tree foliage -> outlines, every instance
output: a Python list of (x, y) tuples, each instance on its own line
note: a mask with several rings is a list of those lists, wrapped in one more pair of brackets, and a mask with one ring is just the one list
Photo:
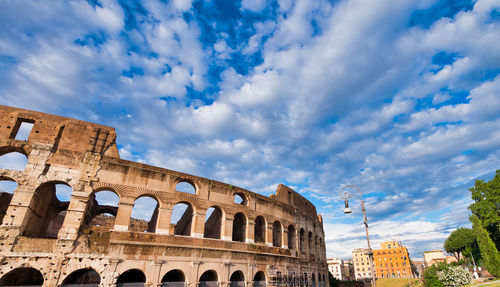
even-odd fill
[(474, 230), (479, 247), (483, 263), (486, 268), (492, 275), (496, 277), (500, 277), (500, 255), (489, 235), (485, 228), (483, 226), (479, 218), (474, 214), (469, 218), (473, 225), (473, 230)]
[(497, 170), (494, 178), (488, 182), (481, 180), (476, 180), (475, 184), (470, 190), (474, 203), (469, 206), (471, 212), (479, 218), (484, 228), (486, 228), (496, 246), (497, 250), (500, 249), (500, 170)]
[(444, 247), (447, 253), (451, 253), (455, 256), (457, 260), (460, 260), (460, 254), (465, 252), (472, 248), (476, 243), (476, 238), (473, 230), (468, 228), (459, 228), (452, 232), (449, 236), (444, 243)]
[(440, 263), (436, 264), (429, 267), (423, 272), (423, 283), (425, 287), (444, 287), (444, 284), (440, 281), (437, 273), (440, 271), (447, 269), (447, 266), (445, 262), (444, 264)]

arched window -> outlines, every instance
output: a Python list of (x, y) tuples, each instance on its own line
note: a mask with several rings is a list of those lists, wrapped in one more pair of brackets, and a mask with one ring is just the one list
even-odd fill
[(245, 285), (245, 279), (243, 273), (244, 272), (238, 271), (233, 272), (230, 278), (230, 287), (244, 287)]
[[(116, 286), (119, 287), (132, 286), (136, 287), (143, 286), (145, 285), (139, 283), (145, 283), (146, 281), (146, 277), (144, 273), (141, 270), (137, 269), (130, 269), (119, 275), (116, 282)], [(132, 285), (126, 283), (136, 283)]]
[(176, 191), (193, 194), (196, 194), (196, 190), (195, 186), (191, 183), (186, 181), (182, 181), (176, 184)]
[(216, 207), (210, 207), (207, 211), (205, 218), (204, 235), (205, 238), (209, 238), (220, 239), (221, 237), (222, 216), (222, 212), (220, 208)]
[(237, 204), (244, 205), (246, 206), (248, 202), (246, 196), (242, 193), (235, 193), (234, 196), (234, 203)]
[(273, 246), (277, 247), (281, 247), (282, 245), (282, 231), (281, 224), (279, 221), (275, 221), (273, 224)]
[(300, 252), (305, 252), (305, 232), (303, 228), (301, 228), (299, 234), (299, 246)]
[(218, 278), (217, 273), (213, 270), (206, 270), (200, 277), (198, 287), (214, 287), (218, 286)]
[(254, 275), (253, 282), (253, 287), (265, 287), (266, 285), (266, 280), (264, 272), (260, 271), (259, 271)]
[(233, 224), (233, 229), (232, 240), (234, 241), (245, 242), (246, 224), (246, 218), (244, 214), (242, 213), (238, 213), (234, 215)]
[(114, 192), (109, 190), (101, 190), (92, 194), (89, 198), (87, 210), (86, 215), (85, 224), (89, 226), (92, 230), (97, 231), (106, 232), (113, 229), (118, 209), (119, 199), (118, 195)]
[(314, 250), (314, 245), (312, 232), (309, 232), (308, 235), (308, 250), (309, 254), (313, 254)]
[(0, 279), (0, 286), (42, 286), (44, 282), (44, 278), (40, 271), (33, 268), (27, 267), (17, 268), (10, 271), (4, 275)]
[(6, 213), (12, 198), (17, 187), (17, 183), (14, 181), (8, 178), (4, 178), (0, 177), (0, 225), (3, 221), (3, 219)]
[(161, 283), (161, 287), (184, 287), (185, 282), (185, 278), (184, 274), (181, 270), (177, 269), (167, 272), (163, 277)]
[(171, 226), (173, 226), (174, 230), (173, 234), (176, 235), (190, 236), (191, 234), (192, 223), (193, 213), (193, 209), (191, 205), (187, 202), (182, 202), (176, 204), (173, 209), (172, 213), (171, 222)]
[(257, 216), (254, 227), (254, 242), (257, 243), (261, 243), (265, 242), (265, 237), (266, 225), (264, 217), (260, 216)]
[(73, 286), (83, 284), (86, 286), (91, 287), (95, 287), (99, 286), (101, 280), (99, 274), (94, 270), (90, 268), (86, 268), (84, 269), (80, 269), (73, 272), (67, 276), (64, 280), (62, 284), (63, 287), (66, 286)]
[(28, 159), (26, 155), (19, 152), (10, 152), (0, 156), (0, 168), (3, 169), (8, 169), (13, 170), (24, 171), (28, 162)]
[(35, 191), (32, 198), (31, 203), (32, 208), (28, 210), (27, 216), (28, 220), (23, 233), (25, 236), (32, 237), (41, 237), (56, 238), (59, 231), (63, 224), (72, 191), (72, 189), (64, 182), (51, 181), (40, 185)]
[(289, 225), (288, 228), (288, 249), (294, 250), (296, 247), (296, 231), (294, 225)]
[(157, 200), (150, 196), (145, 195), (140, 197), (135, 200), (133, 209), (132, 210), (129, 228), (129, 231), (136, 232), (149, 232), (154, 233), (156, 230), (158, 215), (159, 204)]

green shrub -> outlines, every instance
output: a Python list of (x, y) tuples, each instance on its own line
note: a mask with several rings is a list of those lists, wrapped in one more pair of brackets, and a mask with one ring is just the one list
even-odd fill
[(444, 287), (444, 285), (439, 279), (438, 274), (437, 276), (438, 268), (436, 265), (432, 265), (432, 266), (426, 269), (423, 274), (423, 283), (425, 287)]

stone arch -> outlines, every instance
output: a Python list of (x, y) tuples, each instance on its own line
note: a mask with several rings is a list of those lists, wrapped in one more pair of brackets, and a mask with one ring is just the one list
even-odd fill
[(305, 252), (305, 231), (302, 227), (299, 232), (299, 251), (301, 252)]
[(179, 269), (175, 269), (168, 271), (162, 278), (161, 283), (161, 287), (183, 287), (185, 283), (185, 276), (183, 272)]
[(233, 222), (233, 226), (232, 241), (246, 242), (245, 241), (246, 229), (247, 223), (247, 219), (244, 213), (240, 212), (239, 212), (234, 215)]
[(282, 226), (280, 221), (279, 220), (275, 220), (273, 224), (273, 241), (272, 243), (274, 247), (281, 247), (282, 245)]
[(265, 273), (262, 271), (257, 271), (254, 276), (253, 279), (253, 287), (265, 287), (266, 285), (266, 280)]
[(248, 205), (248, 199), (246, 195), (242, 192), (235, 192), (233, 195), (233, 203), (246, 206)]
[[(145, 283), (146, 281), (146, 277), (143, 271), (142, 271), (138, 269), (130, 269), (126, 271), (119, 275), (116, 281), (116, 286), (127, 286), (126, 283)], [(133, 286), (139, 286), (139, 284), (135, 285)]]
[(120, 198), (120, 195), (113, 189), (100, 188), (93, 191), (89, 197), (85, 216), (84, 224), (92, 229), (103, 231), (108, 231), (113, 228), (118, 210)]
[(27, 165), (28, 161), (28, 156), (24, 153), (14, 150), (15, 151), (10, 151), (0, 155), (0, 168), (3, 169), (22, 171), (24, 171)]
[(288, 227), (288, 235), (287, 233), (288, 241), (288, 249), (294, 250), (296, 247), (296, 230), (294, 225), (292, 224), (291, 223)]
[(59, 200), (57, 196), (59, 185), (67, 186), (73, 192), (72, 188), (68, 183), (61, 181), (49, 181), (38, 186), (33, 194), (25, 220), (26, 224), (23, 231), (23, 235), (30, 237), (42, 237), (55, 238), (64, 221), (67, 209), (69, 205), (69, 200), (62, 202)]
[(221, 233), (223, 213), (221, 208), (217, 206), (211, 206), (208, 210), (207, 208), (207, 213), (205, 217), (204, 234), (204, 238), (209, 238), (220, 239), (221, 237)]
[(193, 206), (190, 202), (186, 201), (180, 201), (174, 205), (172, 211), (171, 224), (171, 228), (173, 228), (173, 232), (170, 234), (187, 236), (191, 236), (192, 224), (194, 212)]
[(266, 240), (266, 221), (264, 217), (262, 216), (257, 216), (255, 220), (254, 231), (254, 242), (257, 243), (264, 243)]
[(0, 286), (42, 286), (44, 282), (44, 278), (41, 272), (35, 268), (27, 267), (20, 267), (12, 270), (7, 273), (0, 278)]
[(101, 280), (100, 276), (94, 269), (90, 268), (82, 268), (84, 269), (79, 269), (71, 273), (63, 280), (62, 285), (62, 286), (66, 286), (67, 285), (72, 286), (72, 284), (85, 284), (85, 286), (87, 286), (92, 287), (92, 286), (96, 287), (100, 284)]
[[(143, 194), (135, 199), (134, 204), (131, 215), (129, 226), (129, 231), (136, 232), (148, 232), (153, 233), (156, 231), (156, 227), (158, 218), (158, 213), (160, 206), (160, 202), (157, 197), (151, 194)], [(155, 207), (152, 211), (151, 208), (155, 201), (156, 203)]]
[(200, 276), (199, 280), (198, 287), (213, 287), (218, 286), (218, 276), (216, 271), (212, 270), (207, 270)]
[[(173, 183), (174, 187), (174, 191), (182, 192), (190, 194), (198, 194), (199, 186), (196, 181), (190, 178), (188, 178), (178, 177)], [(176, 188), (178, 188), (179, 186), (180, 190)]]
[(13, 179), (9, 177), (4, 176), (0, 176), (0, 225), (3, 221), (3, 219), (6, 214), (11, 201), (15, 191), (17, 188), (17, 182)]
[(230, 287), (244, 287), (245, 285), (245, 277), (242, 271), (238, 270), (232, 273), (230, 277)]
[(313, 246), (314, 244), (313, 239), (313, 235), (311, 231), (309, 231), (308, 234), (307, 238), (308, 242), (307, 240), (308, 248), (308, 252), (309, 254), (313, 254), (314, 246)]

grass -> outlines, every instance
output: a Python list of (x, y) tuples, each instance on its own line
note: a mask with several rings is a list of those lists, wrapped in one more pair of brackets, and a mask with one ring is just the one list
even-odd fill
[[(377, 287), (408, 287), (409, 285), (408, 278), (380, 278), (376, 280), (376, 283)], [(411, 285), (413, 287), (422, 287), (423, 285), (421, 279), (415, 278), (414, 279), (410, 279)]]

